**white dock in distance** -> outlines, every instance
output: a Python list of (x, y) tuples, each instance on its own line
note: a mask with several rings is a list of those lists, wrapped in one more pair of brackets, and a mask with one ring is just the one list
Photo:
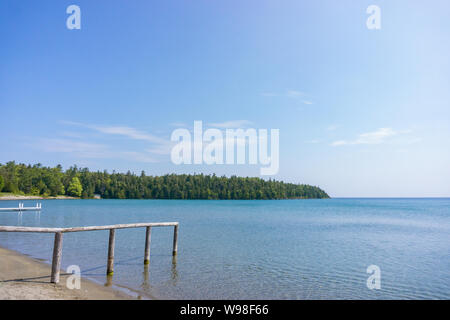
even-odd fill
[(4, 208), (0, 208), (0, 211), (21, 211), (19, 212), (26, 211), (40, 211), (42, 207), (42, 205), (41, 203), (37, 203), (35, 207), (24, 207), (24, 204), (20, 202), (18, 207)]

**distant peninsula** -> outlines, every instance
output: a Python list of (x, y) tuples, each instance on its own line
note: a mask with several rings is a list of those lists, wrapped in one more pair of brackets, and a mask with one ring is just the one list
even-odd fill
[(46, 167), (39, 164), (29, 165), (16, 163), (12, 161), (5, 164), (0, 164), (0, 198), (13, 199), (22, 199), (51, 198), (55, 199), (74, 198), (88, 199), (92, 198), (115, 199), (189, 199), (222, 200), (258, 200), (281, 199), (314, 199), (329, 198), (328, 194), (318, 187), (302, 184), (287, 183), (270, 179), (266, 180), (255, 177), (222, 176), (198, 174), (170, 174), (159, 176), (146, 175), (144, 171), (137, 175), (130, 172), (124, 173), (101, 171), (92, 172), (87, 168), (79, 168), (75, 165), (64, 171), (61, 165), (54, 167)]

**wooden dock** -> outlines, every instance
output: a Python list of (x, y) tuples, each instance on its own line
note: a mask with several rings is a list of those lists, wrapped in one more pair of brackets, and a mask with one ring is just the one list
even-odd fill
[(100, 226), (74, 227), (64, 228), (51, 228), (31, 227), (9, 226), (0, 226), (0, 232), (23, 232), (46, 233), (55, 233), (54, 242), (52, 263), (51, 280), (52, 283), (58, 283), (59, 281), (61, 264), (62, 248), (63, 233), (88, 231), (109, 230), (109, 238), (106, 275), (112, 275), (114, 267), (115, 229), (134, 228), (146, 228), (145, 248), (144, 257), (144, 264), (147, 265), (150, 260), (150, 252), (151, 230), (152, 227), (174, 227), (173, 246), (172, 255), (176, 257), (178, 245), (178, 222), (157, 222), (155, 223), (145, 223), (123, 224)]
[(0, 208), (0, 211), (21, 211), (19, 212), (26, 211), (40, 211), (42, 207), (42, 205), (41, 203), (37, 203), (35, 207), (24, 207), (24, 204), (20, 202), (18, 207), (6, 208)]

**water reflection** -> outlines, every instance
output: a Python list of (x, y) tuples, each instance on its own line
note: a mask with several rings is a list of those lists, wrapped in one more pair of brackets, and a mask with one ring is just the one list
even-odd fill
[(106, 287), (110, 287), (113, 283), (113, 275), (107, 275), (106, 278), (106, 283), (103, 285)]
[(36, 226), (40, 226), (40, 211), (36, 211), (35, 214), (35, 220)]
[(176, 255), (172, 257), (171, 275), (172, 283), (175, 286), (177, 282), (178, 278), (177, 265), (177, 257)]
[(141, 286), (143, 289), (148, 289), (150, 288), (149, 275), (149, 264), (145, 264), (147, 265), (144, 265), (143, 278), (143, 284), (142, 282)]

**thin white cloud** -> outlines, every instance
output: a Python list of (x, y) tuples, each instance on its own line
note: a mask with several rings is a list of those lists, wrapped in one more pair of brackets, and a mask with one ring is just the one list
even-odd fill
[(78, 139), (83, 137), (82, 134), (76, 132), (72, 132), (67, 131), (59, 133), (63, 136), (70, 138), (76, 138)]
[(106, 153), (108, 153), (108, 147), (104, 145), (100, 144), (86, 142), (76, 141), (68, 139), (61, 139), (56, 138), (52, 139), (39, 139), (36, 147), (46, 152), (72, 153), (85, 158), (104, 158)]
[(361, 134), (354, 140), (341, 140), (335, 141), (330, 145), (335, 146), (351, 145), (370, 144), (380, 144), (386, 142), (390, 138), (397, 135), (403, 132), (397, 132), (390, 128), (381, 128), (373, 132), (370, 132)]
[(120, 135), (136, 140), (143, 140), (156, 143), (163, 143), (166, 141), (156, 136), (134, 129), (130, 127), (118, 126), (92, 126), (91, 128), (96, 130), (102, 133), (116, 135)]
[(145, 153), (132, 151), (123, 151), (118, 154), (120, 158), (123, 158), (128, 160), (132, 160), (137, 162), (150, 163), (154, 163), (159, 161)]
[(153, 154), (162, 155), (167, 155), (171, 153), (172, 146), (176, 143), (172, 142), (168, 142), (170, 143), (163, 145), (154, 146), (156, 147), (146, 149), (146, 151)]
[(268, 97), (276, 97), (274, 96), (292, 98), (297, 100), (301, 99), (300, 102), (307, 105), (311, 105), (315, 103), (309, 99), (307, 99), (307, 94), (301, 91), (289, 89), (282, 93), (270, 92), (265, 92), (261, 93), (261, 96)]
[(286, 94), (289, 97), (300, 97), (306, 95), (302, 92), (297, 90), (288, 90)]
[(152, 163), (158, 161), (147, 153), (143, 152), (125, 151), (118, 151), (106, 145), (88, 142), (79, 141), (68, 139), (61, 139), (56, 138), (52, 139), (39, 139), (35, 146), (43, 151), (53, 153), (64, 153), (73, 154), (73, 158), (92, 158), (96, 159), (115, 158), (125, 159), (140, 162)]
[[(129, 126), (113, 126), (92, 124), (88, 124), (70, 121), (61, 121), (62, 124), (87, 128), (93, 131), (106, 135), (118, 136), (127, 138), (133, 140), (138, 140), (150, 143), (152, 147), (137, 151), (117, 150), (115, 148), (104, 145), (99, 145), (88, 142), (84, 142), (69, 140), (52, 141), (53, 145), (57, 145), (57, 148), (52, 148), (50, 143), (46, 144), (47, 151), (59, 151), (53, 149), (59, 149), (60, 152), (75, 152), (83, 157), (119, 158), (124, 158), (141, 162), (158, 162), (152, 155), (166, 155), (170, 153), (171, 141)], [(87, 133), (83, 135), (87, 137)], [(92, 144), (92, 148), (88, 147)]]
[(353, 143), (349, 143), (348, 141), (342, 140), (337, 140), (339, 141), (335, 141), (330, 145), (335, 146), (339, 146), (351, 144), (355, 144)]
[(235, 120), (231, 121), (227, 121), (219, 123), (209, 123), (208, 125), (212, 127), (227, 129), (228, 128), (232, 129), (233, 128), (243, 128), (253, 124), (251, 123), (253, 122), (246, 120)]
[(273, 97), (278, 96), (278, 94), (273, 92), (265, 92), (261, 93), (262, 96), (269, 97)]
[(136, 140), (143, 140), (155, 143), (166, 143), (167, 141), (156, 136), (136, 129), (131, 127), (125, 126), (106, 126), (89, 124), (85, 124), (76, 122), (68, 121), (62, 121), (62, 123), (77, 126), (85, 127), (104, 134), (124, 136)]
[(332, 131), (336, 130), (339, 126), (340, 125), (336, 125), (334, 124), (329, 126), (325, 129), (328, 131)]
[(170, 126), (175, 127), (188, 127), (188, 125), (182, 122), (173, 122), (169, 124)]

